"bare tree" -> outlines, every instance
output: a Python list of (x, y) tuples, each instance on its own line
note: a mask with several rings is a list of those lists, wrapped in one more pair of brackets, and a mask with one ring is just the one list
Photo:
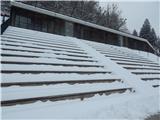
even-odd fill
[(90, 22), (107, 27), (118, 30), (122, 30), (124, 32), (128, 32), (128, 30), (126, 26), (126, 19), (121, 17), (121, 12), (116, 4), (108, 4), (106, 8), (105, 9), (101, 7), (97, 1), (87, 1), (81, 0), (83, 1), (23, 1), (24, 3), (32, 5), (52, 11), (66, 15), (80, 19)]
[(9, 16), (10, 12), (10, 1), (4, 0), (2, 0), (0, 1), (1, 5), (1, 14)]

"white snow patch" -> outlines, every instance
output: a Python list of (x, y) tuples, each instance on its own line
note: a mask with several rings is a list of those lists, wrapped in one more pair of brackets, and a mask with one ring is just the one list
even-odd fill
[(158, 90), (157, 88), (153, 93), (147, 93), (144, 95), (139, 94), (135, 93), (131, 94), (127, 92), (123, 94), (119, 95), (120, 94), (115, 94), (108, 96), (102, 95), (104, 96), (96, 96), (88, 99), (84, 99), (84, 101), (83, 102), (79, 100), (65, 101), (53, 102), (49, 102), (49, 101), (44, 103), (40, 102), (32, 103), (34, 104), (23, 105), (19, 105), (11, 107), (4, 107), (2, 110), (2, 118), (5, 118), (10, 119), (8, 118), (17, 119), (52, 119), (104, 119), (143, 119), (150, 115), (151, 115), (160, 111), (160, 107), (159, 109), (160, 104)]

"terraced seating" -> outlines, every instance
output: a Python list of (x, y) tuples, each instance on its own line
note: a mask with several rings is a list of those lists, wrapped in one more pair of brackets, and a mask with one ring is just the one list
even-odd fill
[[(146, 81), (150, 81), (152, 86), (159, 86), (160, 74), (160, 61), (155, 62), (148, 59), (139, 54), (137, 54), (134, 52), (133, 51), (135, 50), (131, 50), (126, 48), (113, 46), (114, 45), (108, 45), (100, 43), (87, 41), (83, 41), (85, 42), (92, 47), (98, 51), (102, 54), (114, 61), (118, 64), (122, 66), (124, 68), (128, 70), (132, 73), (135, 74), (143, 80)], [(156, 84), (152, 80), (157, 81)]]
[[(122, 93), (126, 91), (127, 89), (130, 90), (132, 89), (130, 88), (124, 88), (124, 85), (119, 84), (115, 83), (109, 85), (108, 83), (98, 83), (100, 84), (96, 84), (72, 85), (55, 85), (45, 86), (27, 87), (21, 87), (17, 88), (14, 92), (14, 87), (4, 88), (2, 89), (5, 94), (4, 93), (2, 97), (2, 101), (1, 105), (4, 106), (20, 104), (28, 103), (37, 101), (38, 100), (45, 101), (49, 100), (54, 101), (70, 99), (78, 98), (82, 99), (94, 96), (96, 94), (100, 94), (100, 95), (104, 94), (108, 95), (114, 93)], [(112, 88), (114, 85), (114, 89)]]
[(48, 101), (46, 100), (55, 101), (70, 99), (79, 99), (83, 100), (85, 98), (92, 97), (96, 94), (102, 95), (103, 94), (122, 93), (128, 90), (131, 91), (132, 87), (125, 84), (121, 78), (108, 69), (91, 55), (81, 48), (72, 38), (68, 37), (61, 36), (19, 28), (13, 27), (8, 27), (2, 36), (1, 43), (1, 57), (2, 71), (1, 69), (2, 77), (1, 85), (2, 89), (2, 97), (1, 106), (10, 106), (18, 104), (27, 104), (32, 103), (36, 101)]

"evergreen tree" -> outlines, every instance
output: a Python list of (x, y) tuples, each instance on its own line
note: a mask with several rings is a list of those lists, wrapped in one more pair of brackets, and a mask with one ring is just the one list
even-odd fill
[(147, 18), (144, 22), (144, 23), (140, 31), (140, 32), (139, 36), (146, 39), (150, 42), (152, 37), (151, 34), (151, 27), (150, 23), (148, 19)]
[(154, 47), (157, 53), (157, 55), (159, 55), (160, 57), (160, 38), (158, 36), (157, 39), (155, 42), (155, 46)]
[(160, 38), (158, 36), (157, 38), (156, 45), (159, 49), (160, 52)]
[(138, 34), (136, 30), (134, 28), (133, 34), (134, 36), (138, 36)]
[(151, 36), (151, 40), (150, 41), (154, 46), (156, 41), (157, 41), (157, 37), (154, 29), (153, 27), (151, 30), (151, 34), (150, 32)]

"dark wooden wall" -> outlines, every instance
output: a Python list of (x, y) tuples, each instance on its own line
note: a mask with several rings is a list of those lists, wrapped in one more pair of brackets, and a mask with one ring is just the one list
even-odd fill
[(90, 40), (91, 41), (95, 41), (108, 44), (114, 45), (127, 47), (133, 49), (134, 49), (151, 52), (153, 53), (155, 51), (145, 42), (134, 39), (109, 32), (98, 29), (80, 24), (67, 21), (66, 20), (53, 17), (43, 14), (38, 13), (31, 11), (15, 7), (12, 7), (11, 10), (11, 25), (14, 26), (29, 29), (41, 31), (49, 33), (57, 34), (62, 35), (73, 36), (82, 39)]
[(12, 26), (13, 26), (29, 29), (41, 31), (51, 33), (57, 34), (64, 35), (64, 33), (65, 21), (60, 19), (51, 17), (43, 14), (40, 14), (32, 12), (18, 8), (14, 8), (14, 10), (12, 7)]

